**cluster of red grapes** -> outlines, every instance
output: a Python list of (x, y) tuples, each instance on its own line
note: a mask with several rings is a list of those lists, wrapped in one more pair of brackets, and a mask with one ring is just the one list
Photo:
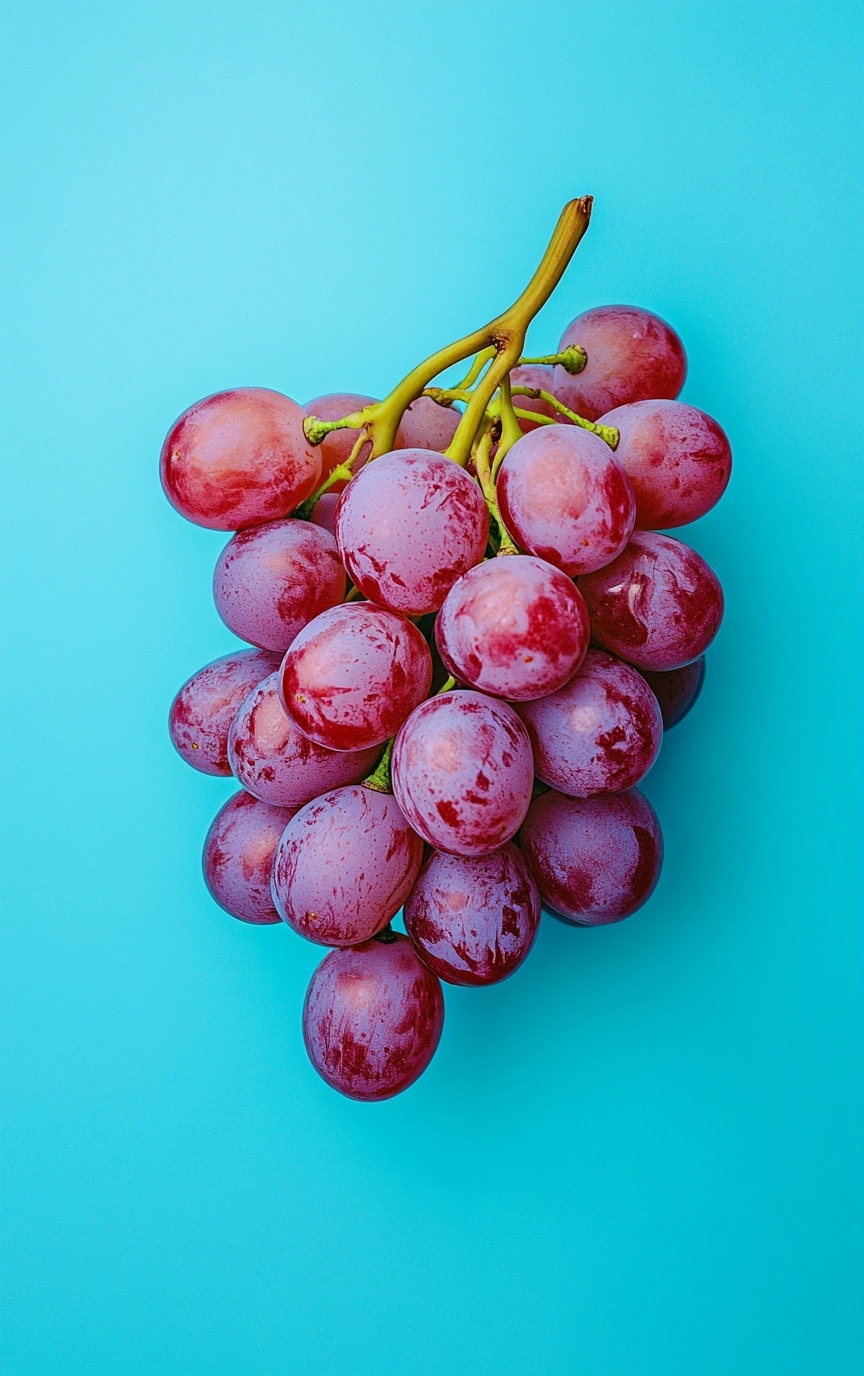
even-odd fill
[[(425, 1070), (440, 1039), (444, 1009), (441, 982), (477, 986), (504, 980), (523, 962), (535, 940), (542, 904), (569, 923), (594, 925), (625, 919), (646, 901), (658, 880), (663, 843), (656, 815), (636, 786), (657, 757), (664, 731), (685, 716), (701, 689), (706, 651), (721, 622), (724, 601), (716, 575), (693, 549), (657, 529), (682, 526), (713, 507), (729, 482), (731, 455), (723, 429), (702, 411), (677, 401), (687, 368), (682, 343), (665, 321), (636, 307), (601, 307), (574, 319), (554, 356), (511, 368), (477, 427), (465, 463), (446, 455), (465, 419), (483, 357), (460, 389), (419, 396), (404, 410), (387, 452), (375, 454), (375, 399), (338, 393), (301, 406), (274, 391), (244, 387), (195, 404), (172, 427), (162, 451), (162, 482), (170, 502), (193, 523), (235, 533), (216, 561), (215, 604), (226, 625), (248, 646), (205, 666), (182, 687), (169, 712), (171, 739), (184, 760), (205, 773), (234, 776), (242, 787), (217, 814), (205, 841), (203, 864), (209, 892), (231, 915), (251, 923), (285, 922), (312, 941), (333, 948), (312, 975), (302, 1020), (311, 1062), (329, 1084), (353, 1098), (375, 1100), (401, 1092)], [(402, 908), (407, 936), (389, 926)]]

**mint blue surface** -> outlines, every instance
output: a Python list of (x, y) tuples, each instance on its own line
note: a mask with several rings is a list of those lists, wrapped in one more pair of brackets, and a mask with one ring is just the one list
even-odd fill
[[(856, 3), (447, 3), (27, 2), (6, 7), (4, 45), (3, 335), (5, 932), (2, 1376), (860, 1376), (862, 1251), (859, 883), (861, 339), (858, 61), (862, 12)], [(421, 356), (499, 311), (525, 283), (566, 198), (594, 193), (595, 222), (532, 339), (544, 351), (579, 310), (612, 300), (655, 308), (682, 332), (691, 360), (685, 395), (728, 427), (737, 465), (726, 500), (689, 534), (723, 579), (729, 606), (697, 711), (670, 735), (646, 787), (667, 835), (667, 867), (650, 907), (617, 928), (579, 932), (545, 918), (532, 959), (514, 980), (490, 991), (448, 991), (444, 1042), (427, 1076), (402, 1099), (360, 1106), (331, 1093), (308, 1066), (298, 1029), (304, 989), (321, 953), (282, 928), (248, 929), (213, 906), (198, 875), (201, 838), (232, 786), (192, 773), (170, 750), (164, 717), (177, 685), (233, 643), (213, 609), (208, 582), (223, 537), (184, 524), (160, 494), (156, 459), (166, 427), (194, 399), (232, 384), (264, 384), (303, 399), (331, 389), (381, 392)]]

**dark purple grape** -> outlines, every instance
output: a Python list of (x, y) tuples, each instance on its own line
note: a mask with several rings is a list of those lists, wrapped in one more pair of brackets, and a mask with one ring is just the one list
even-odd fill
[(536, 701), (518, 704), (517, 709), (531, 740), (537, 776), (551, 787), (576, 798), (623, 792), (639, 782), (653, 766), (662, 742), (662, 718), (656, 698), (643, 677), (630, 666), (600, 650), (589, 650), (579, 672), (558, 692)]
[(383, 1100), (406, 1090), (428, 1066), (440, 1040), (444, 1016), (444, 1002), (438, 977), (422, 963), (408, 938), (389, 933), (389, 940), (373, 939), (359, 945), (330, 952), (316, 969), (308, 989), (303, 1014), (303, 1037), (312, 1064), (329, 1085), (351, 1098), (369, 1101)]
[(657, 316), (641, 308), (626, 306), (606, 306), (592, 309), (577, 317), (566, 329), (559, 344), (559, 352), (577, 343), (587, 352), (587, 364), (581, 372), (572, 376), (560, 365), (554, 369), (554, 394), (575, 412), (589, 420), (596, 420), (614, 407), (650, 398), (676, 398), (680, 392), (686, 375), (686, 358), (681, 340), (672, 328)]
[(586, 652), (590, 633), (587, 609), (577, 589), (567, 576), (543, 560), (523, 555), (506, 555), (471, 568), (451, 589), (437, 618), (436, 642), (443, 661), (457, 680), (495, 696), (523, 702), (557, 691), (576, 672)]
[(535, 939), (540, 917), (539, 892), (516, 845), (508, 843), (488, 855), (470, 858), (435, 851), (425, 865), (404, 909), (405, 926), (423, 961), (444, 981), (458, 985), (479, 986), (498, 982), (510, 976), (525, 959)]
[(349, 752), (328, 750), (308, 739), (293, 720), (286, 715), (279, 696), (278, 674), (274, 673), (262, 682), (242, 703), (229, 733), (228, 754), (232, 772), (245, 789), (259, 799), (277, 806), (298, 808), (329, 789), (358, 782), (373, 770), (381, 754), (380, 747)]
[(509, 705), (473, 691), (444, 692), (420, 705), (407, 720), (396, 738), (392, 759), (393, 790), (400, 808), (413, 828), (429, 844), (448, 853), (471, 856), (487, 854), (509, 840), (519, 828), (530, 801), (533, 783), (533, 761), (528, 736), (516, 713)]
[(602, 423), (620, 430), (615, 455), (629, 478), (636, 500), (636, 528), (652, 530), (679, 526), (700, 518), (718, 502), (729, 481), (732, 459), (729, 441), (718, 423), (702, 411), (676, 400), (643, 400), (619, 407), (602, 416)]
[(706, 661), (704, 656), (678, 669), (664, 672), (643, 670), (642, 674), (657, 698), (663, 718), (664, 729), (668, 730), (680, 722), (690, 711), (700, 694), (705, 676)]
[(272, 924), (280, 920), (271, 896), (270, 883), (274, 857), (281, 833), (294, 815), (294, 809), (275, 807), (264, 803), (241, 790), (228, 801), (216, 816), (207, 834), (203, 855), (203, 872), (208, 889), (218, 904), (234, 917), (253, 924)]
[(650, 897), (658, 880), (663, 858), (663, 845), (658, 818), (645, 797), (636, 788), (613, 796), (576, 799), (551, 790), (532, 802), (518, 841), (545, 903), (557, 915), (578, 925), (597, 925), (618, 921), (632, 914)]
[(478, 485), (463, 468), (441, 455), (417, 448), (382, 456), (366, 467), (345, 489), (336, 512), (336, 538), (345, 567), (357, 587), (371, 601), (393, 611), (412, 615), (438, 611), (455, 580), (483, 558), (488, 538), (489, 515)]
[(184, 412), (171, 428), (163, 446), (160, 463), (163, 488), (171, 504), (190, 521), (212, 529), (235, 530), (288, 515), (314, 491), (321, 473), (321, 455), (310, 446), (303, 431), (304, 409), (284, 395), (266, 389), (245, 387), (219, 393), (200, 401)]
[(333, 536), (307, 520), (272, 521), (237, 533), (224, 549), (216, 565), (213, 583), (214, 598), (220, 617), (237, 636), (255, 645), (284, 653), (302, 627), (323, 611), (341, 602), (345, 594), (346, 579)]
[(273, 869), (272, 898), (281, 917), (302, 936), (325, 945), (350, 946), (369, 939), (389, 923), (403, 905), (417, 877), (423, 858), (423, 842), (410, 828), (392, 795), (359, 785), (329, 791), (302, 808), (284, 829)]
[(421, 633), (408, 620), (368, 603), (355, 602), (335, 607), (316, 618), (298, 634), (285, 657), (281, 672), (282, 703), (305, 736), (326, 748), (339, 751), (358, 750), (378, 745), (391, 738), (416, 706), (425, 698), (431, 684), (432, 664), (429, 648)]
[(169, 735), (177, 751), (187, 763), (206, 774), (229, 776), (231, 772), (227, 751), (229, 730), (245, 698), (254, 687), (278, 668), (280, 656), (267, 651), (244, 649), (216, 659), (194, 674), (181, 688), (172, 702), (169, 714)]
[(704, 654), (719, 629), (723, 614), (723, 592), (716, 576), (704, 560), (690, 547), (671, 537), (652, 532), (635, 531), (628, 546), (613, 563), (579, 579), (579, 587), (589, 608), (593, 638), (613, 653), (641, 670), (668, 670), (679, 668)]

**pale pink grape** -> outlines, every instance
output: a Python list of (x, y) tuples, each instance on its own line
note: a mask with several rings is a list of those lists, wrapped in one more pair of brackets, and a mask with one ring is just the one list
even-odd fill
[(242, 649), (215, 660), (191, 676), (175, 696), (169, 712), (169, 732), (171, 740), (181, 757), (194, 768), (206, 774), (230, 776), (231, 770), (227, 754), (229, 730), (244, 700), (254, 687), (278, 668), (280, 656), (269, 651)]
[(206, 884), (215, 901), (234, 917), (253, 924), (272, 924), (280, 920), (272, 899), (270, 885), (272, 866), (280, 836), (295, 813), (293, 809), (277, 807), (261, 802), (242, 789), (228, 801), (216, 816), (207, 834), (203, 854), (203, 871)]
[[(324, 421), (335, 421), (361, 410), (375, 403), (376, 399), (362, 394), (336, 393), (321, 396), (309, 401), (304, 408), (307, 414)], [(360, 433), (358, 429), (347, 428), (331, 431), (317, 447), (321, 454), (322, 464), (319, 485), (323, 483), (335, 468), (348, 460)], [(367, 441), (361, 449), (351, 471), (356, 474), (368, 460), (372, 448), (371, 441)], [(346, 486), (348, 479), (337, 479), (328, 491), (338, 493)]]
[(576, 343), (587, 352), (587, 366), (574, 376), (559, 365), (554, 370), (554, 394), (576, 413), (593, 421), (616, 406), (651, 398), (676, 398), (685, 380), (687, 364), (682, 342), (671, 326), (654, 314), (641, 308), (628, 306), (603, 306), (586, 311), (568, 326), (561, 338), (559, 352)]
[(343, 601), (347, 580), (333, 537), (315, 524), (301, 519), (270, 522), (235, 534), (218, 559), (213, 580), (214, 602), (223, 621), (238, 637), (262, 648), (284, 652), (302, 628), (321, 612)]
[(597, 569), (610, 562), (625, 546), (633, 528), (636, 508), (630, 483), (608, 444), (595, 434), (574, 426), (539, 427), (516, 442), (504, 458), (497, 479), (497, 498), (506, 527), (518, 545), (555, 566), (571, 577)]
[(373, 770), (381, 754), (380, 747), (348, 752), (327, 750), (308, 739), (285, 713), (279, 694), (279, 674), (273, 672), (242, 703), (229, 733), (228, 754), (232, 772), (245, 789), (259, 799), (277, 806), (298, 808), (329, 789), (358, 782)]
[(673, 528), (696, 520), (712, 508), (724, 493), (730, 477), (732, 460), (729, 441), (719, 424), (705, 413), (692, 406), (673, 400), (645, 400), (616, 408), (601, 417), (602, 423), (619, 429), (619, 441), (614, 454), (628, 475), (636, 500), (636, 527), (640, 529)]
[(398, 428), (393, 446), (394, 450), (420, 449), (443, 453), (452, 441), (461, 418), (461, 413), (452, 407), (442, 406), (429, 397), (420, 397), (410, 404), (404, 413)]
[(324, 945), (349, 946), (369, 939), (389, 923), (411, 892), (423, 859), (423, 841), (410, 829), (393, 796), (361, 785), (328, 791), (300, 810), (283, 832), (273, 868), (272, 896), (280, 916), (302, 936)]

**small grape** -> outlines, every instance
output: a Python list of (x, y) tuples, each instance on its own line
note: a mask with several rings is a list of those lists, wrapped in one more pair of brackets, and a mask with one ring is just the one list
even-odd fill
[[(361, 410), (375, 403), (376, 399), (361, 394), (335, 393), (318, 397), (307, 403), (304, 409), (308, 414), (324, 421), (335, 421)], [(360, 434), (359, 429), (347, 428), (329, 432), (318, 447), (321, 453), (322, 465), (319, 483), (323, 483), (334, 469), (347, 461)], [(368, 459), (373, 446), (370, 441), (364, 445), (354, 463), (352, 472), (356, 474)], [(328, 491), (338, 493), (345, 487), (348, 480), (339, 478)]]
[(533, 801), (520, 833), (519, 845), (538, 886), (543, 900), (555, 914), (577, 925), (598, 925), (618, 921), (630, 915), (646, 902), (656, 886), (663, 859), (663, 844), (658, 819), (646, 798), (636, 788), (613, 796), (576, 799), (551, 790)]
[(312, 1064), (329, 1085), (352, 1099), (372, 1101), (386, 1099), (407, 1089), (428, 1066), (440, 1040), (444, 1016), (443, 995), (438, 977), (422, 963), (407, 937), (391, 933), (389, 941), (374, 938), (357, 946), (331, 951), (316, 969), (308, 989), (303, 1012), (304, 1042)]
[(401, 908), (417, 878), (423, 858), (423, 843), (406, 822), (393, 796), (361, 785), (330, 790), (300, 810), (283, 832), (273, 869), (272, 897), (280, 916), (302, 936), (325, 945), (350, 946), (369, 939), (386, 926)]
[(628, 475), (636, 500), (636, 527), (640, 529), (673, 528), (698, 519), (718, 502), (729, 481), (732, 459), (728, 438), (717, 422), (695, 407), (673, 400), (639, 401), (615, 408), (601, 418), (603, 424), (617, 428), (620, 438), (614, 454)]
[(633, 528), (636, 506), (630, 483), (608, 444), (593, 433), (574, 426), (549, 426), (536, 429), (516, 442), (504, 458), (497, 479), (498, 502), (504, 522), (518, 544), (571, 576), (595, 570), (610, 562), (624, 548)]
[(652, 532), (634, 531), (630, 543), (613, 563), (580, 579), (579, 585), (590, 611), (593, 638), (614, 654), (641, 670), (669, 670), (678, 668), (703, 655), (719, 629), (723, 614), (723, 593), (716, 575), (694, 550), (674, 538)]
[(254, 687), (279, 667), (279, 656), (268, 651), (243, 649), (215, 660), (194, 674), (181, 688), (172, 702), (169, 714), (169, 732), (171, 740), (178, 752), (187, 763), (205, 774), (229, 776), (231, 772), (227, 751), (229, 730), (243, 701)]
[(284, 710), (279, 695), (279, 673), (271, 673), (242, 703), (229, 733), (228, 756), (232, 772), (247, 791), (264, 802), (283, 807), (301, 807), (329, 789), (358, 782), (373, 770), (381, 754), (380, 747), (348, 752), (327, 750), (309, 740)]
[(331, 489), (323, 494), (317, 501), (310, 514), (310, 520), (315, 524), (328, 532), (335, 537), (335, 515), (339, 500), (339, 494)]
[(354, 479), (343, 494), (336, 512), (336, 540), (349, 575), (363, 594), (372, 601), (395, 612), (421, 614), (438, 610), (455, 580), (483, 558), (488, 537), (489, 515), (479, 487), (463, 469), (442, 455), (416, 448), (381, 456)]
[(517, 709), (531, 740), (537, 776), (551, 787), (570, 796), (582, 798), (625, 791), (641, 780), (654, 764), (662, 742), (663, 727), (660, 709), (652, 690), (636, 670), (603, 651), (589, 650), (579, 672), (559, 691), (537, 701), (519, 704)]
[(255, 924), (272, 924), (280, 920), (271, 896), (270, 881), (274, 857), (280, 836), (294, 814), (293, 809), (277, 807), (261, 802), (242, 790), (231, 797), (215, 818), (207, 834), (203, 855), (203, 869), (206, 885), (216, 902), (235, 918)]
[(404, 413), (396, 434), (393, 448), (398, 451), (419, 449), (443, 453), (452, 441), (461, 418), (461, 413), (452, 407), (441, 405), (429, 397), (420, 397), (410, 404)]
[(538, 889), (516, 845), (509, 843), (487, 855), (470, 858), (435, 851), (425, 865), (404, 909), (406, 929), (422, 959), (441, 979), (456, 985), (478, 986), (499, 982), (512, 974), (525, 959), (535, 939), (541, 914)]
[(686, 358), (682, 342), (673, 329), (659, 317), (641, 308), (626, 306), (606, 306), (592, 309), (577, 317), (565, 330), (559, 345), (559, 352), (576, 343), (587, 352), (587, 364), (579, 374), (571, 375), (560, 365), (554, 368), (554, 394), (576, 413), (593, 421), (616, 406), (651, 398), (676, 398), (680, 392), (686, 375)]
[(305, 520), (282, 520), (267, 523), (236, 533), (221, 554), (215, 569), (213, 587), (216, 608), (225, 624), (240, 638), (260, 647), (284, 653), (302, 627), (323, 611), (343, 601), (347, 582), (333, 536)]
[(356, 751), (379, 745), (390, 738), (429, 691), (432, 673), (431, 653), (421, 633), (407, 620), (372, 604), (355, 602), (329, 609), (301, 630), (286, 654), (281, 671), (282, 704), (305, 736), (319, 745), (335, 751)]
[(574, 675), (587, 650), (590, 632), (587, 607), (571, 579), (550, 564), (533, 556), (513, 555), (492, 559), (469, 570), (450, 590), (436, 621), (436, 642), (443, 661), (456, 679), (494, 696), (523, 701), (553, 693)]
[(487, 854), (511, 838), (521, 824), (530, 801), (533, 782), (533, 761), (528, 736), (516, 713), (507, 704), (472, 691), (446, 692), (421, 704), (407, 720), (396, 738), (392, 759), (393, 790), (400, 808), (413, 828), (429, 844), (448, 853), (469, 856)]
[(662, 713), (664, 730), (668, 730), (680, 722), (690, 711), (700, 694), (705, 677), (706, 661), (704, 656), (678, 669), (669, 671), (655, 671), (643, 670), (642, 674), (657, 698)]
[(240, 388), (207, 397), (184, 412), (172, 427), (164, 443), (160, 463), (163, 488), (171, 504), (190, 521), (212, 529), (234, 530), (286, 516), (306, 499), (317, 486), (321, 470), (321, 455), (309, 445), (303, 432), (304, 409), (282, 394), (262, 388)]

